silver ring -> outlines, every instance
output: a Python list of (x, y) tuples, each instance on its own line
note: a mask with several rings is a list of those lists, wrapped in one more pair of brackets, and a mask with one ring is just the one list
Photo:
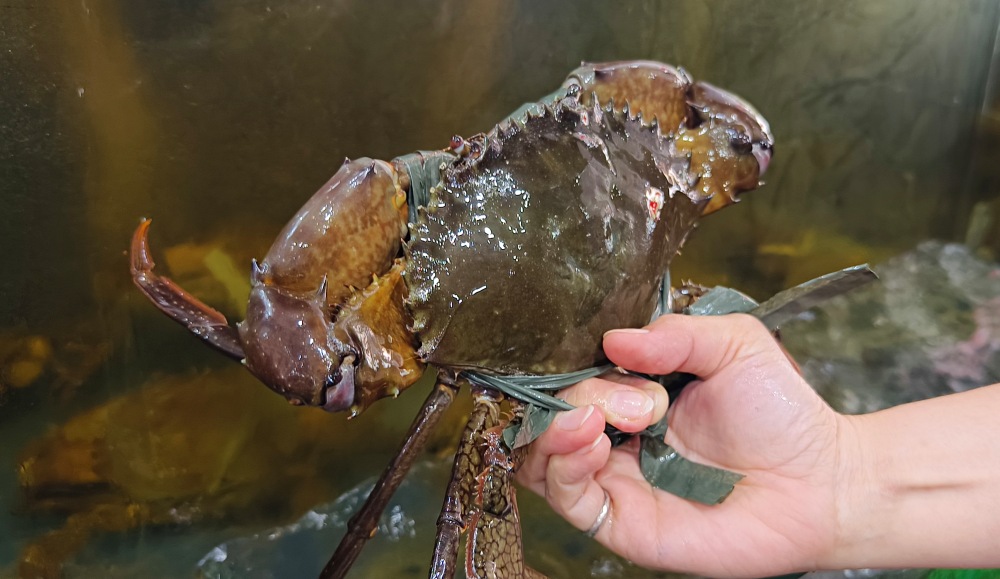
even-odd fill
[(593, 538), (595, 536), (606, 521), (610, 513), (611, 501), (608, 491), (604, 490), (604, 500), (600, 511), (592, 526), (586, 531), (586, 536)]

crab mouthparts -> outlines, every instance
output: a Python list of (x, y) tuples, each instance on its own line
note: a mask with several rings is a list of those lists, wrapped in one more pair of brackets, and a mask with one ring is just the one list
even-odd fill
[(354, 356), (347, 356), (342, 362), (338, 370), (339, 378), (329, 384), (324, 391), (324, 402), (321, 407), (328, 412), (338, 412), (349, 409), (353, 405), (355, 397), (355, 379)]

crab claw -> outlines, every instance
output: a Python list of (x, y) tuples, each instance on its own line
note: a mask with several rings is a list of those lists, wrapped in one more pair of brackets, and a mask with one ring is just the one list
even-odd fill
[(709, 200), (703, 211), (704, 216), (736, 202), (740, 194), (757, 188), (760, 184), (760, 178), (769, 167), (773, 153), (774, 139), (767, 121), (748, 103), (736, 95), (704, 82), (696, 82), (691, 86), (687, 101), (690, 112), (686, 127), (681, 127), (676, 145), (678, 150), (690, 156), (692, 172), (698, 177), (697, 186), (698, 195)]
[(760, 177), (765, 173), (770, 163), (773, 152), (774, 138), (768, 122), (751, 104), (736, 95), (700, 80), (693, 85), (689, 102), (701, 122), (712, 120), (739, 127), (749, 139), (752, 153), (758, 163)]
[(244, 352), (238, 334), (221, 313), (202, 302), (184, 290), (169, 278), (160, 276), (154, 273), (155, 264), (151, 257), (148, 244), (148, 232), (151, 220), (143, 219), (135, 231), (131, 242), (130, 263), (133, 282), (163, 313), (218, 350), (237, 360), (244, 358)]
[(264, 384), (294, 404), (320, 406), (329, 411), (339, 411), (349, 409), (355, 397), (353, 380), (350, 374), (351, 364), (344, 361), (350, 354), (342, 350), (331, 337), (331, 324), (326, 307), (326, 285), (322, 282), (318, 289), (308, 292), (297, 292), (269, 283), (266, 263), (255, 267), (265, 275), (255, 275), (247, 308), (246, 320), (238, 325), (239, 335), (247, 354), (244, 364)]

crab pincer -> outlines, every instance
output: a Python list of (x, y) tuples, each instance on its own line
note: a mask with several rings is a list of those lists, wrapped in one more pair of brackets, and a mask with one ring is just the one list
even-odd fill
[(237, 333), (229, 324), (225, 316), (186, 291), (170, 279), (154, 272), (155, 264), (150, 254), (148, 243), (148, 234), (151, 220), (143, 219), (133, 234), (130, 253), (130, 265), (133, 282), (158, 309), (218, 350), (237, 360), (244, 359), (244, 352)]

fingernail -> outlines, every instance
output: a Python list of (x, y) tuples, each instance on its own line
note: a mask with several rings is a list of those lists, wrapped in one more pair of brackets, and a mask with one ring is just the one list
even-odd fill
[(564, 430), (571, 431), (579, 429), (592, 413), (594, 409), (592, 404), (582, 408), (577, 408), (571, 411), (560, 413), (555, 420), (559, 428)]
[(649, 330), (642, 328), (624, 328), (620, 329), (616, 329), (605, 332), (604, 337), (612, 334), (645, 334), (649, 333)]
[(608, 400), (608, 410), (620, 417), (629, 420), (642, 418), (646, 416), (653, 410), (654, 402), (652, 398), (641, 392), (634, 390), (620, 390), (611, 394)]

